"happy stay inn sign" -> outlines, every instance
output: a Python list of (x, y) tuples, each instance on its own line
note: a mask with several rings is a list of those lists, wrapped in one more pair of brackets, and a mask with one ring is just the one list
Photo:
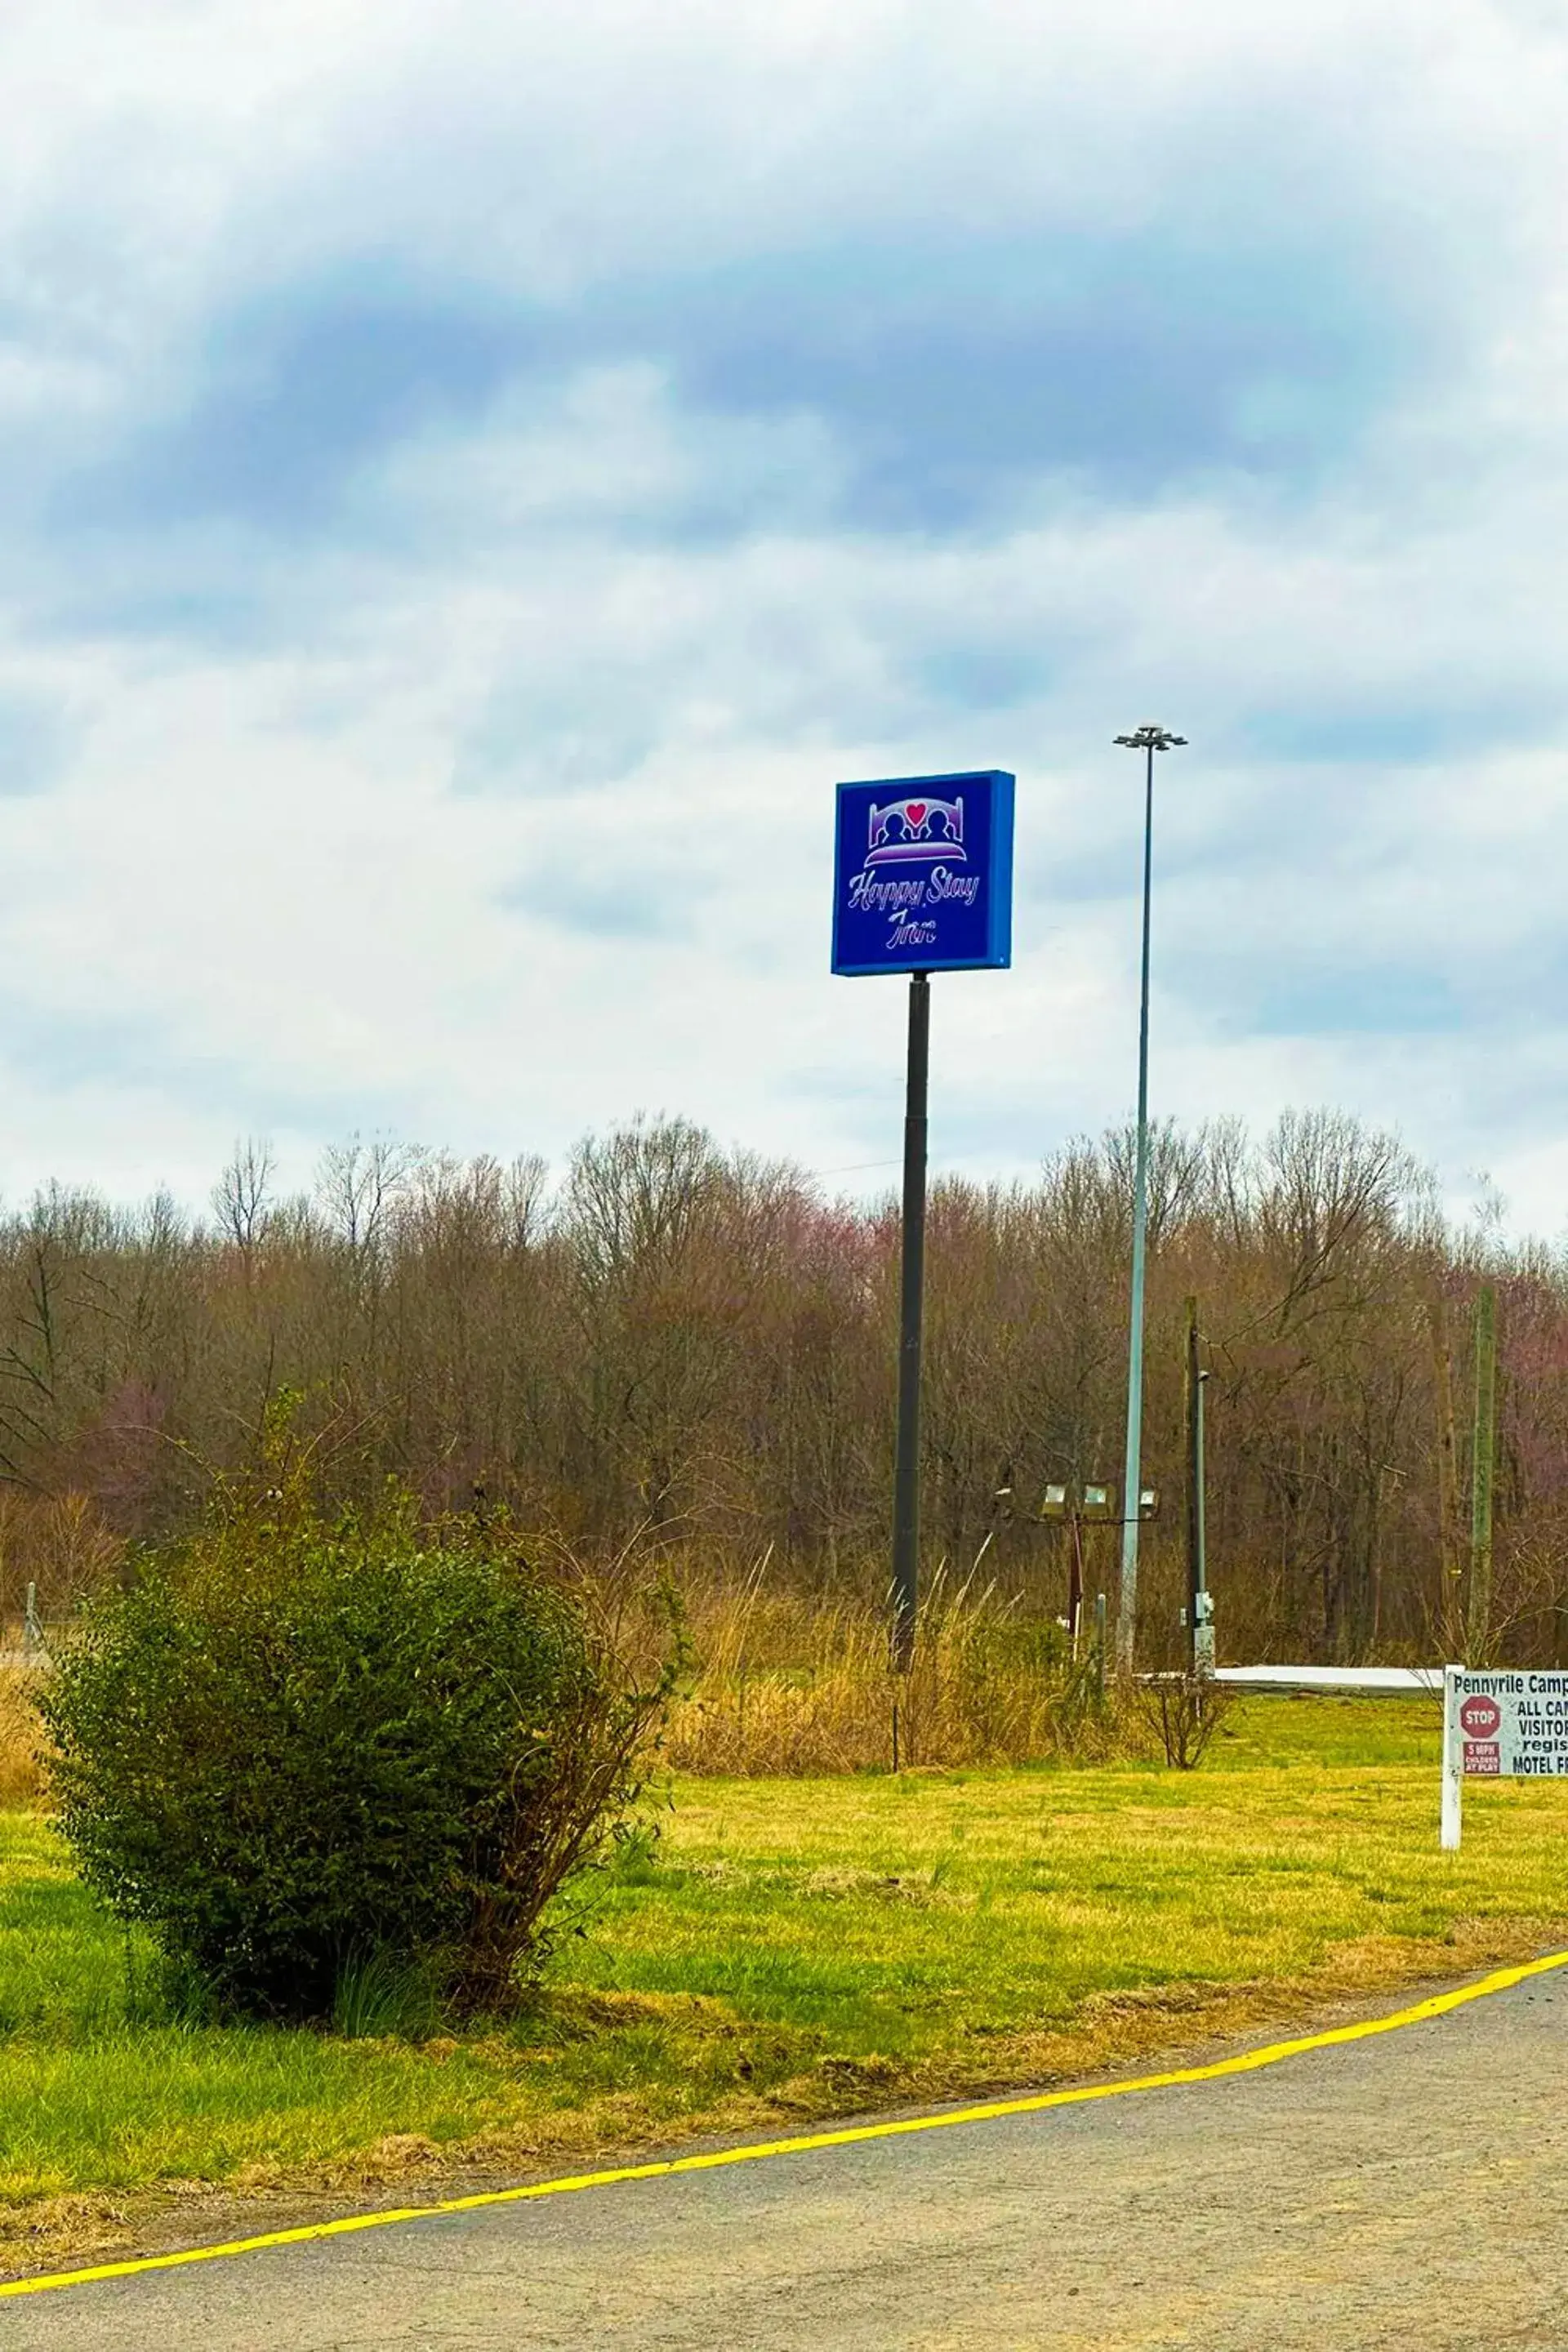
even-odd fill
[(1005, 771), (980, 772), (837, 784), (832, 971), (841, 976), (1006, 967), (1011, 962), (1011, 896), (1015, 777)]
[[(912, 1664), (919, 1591), (921, 1410), (931, 975), (939, 971), (1006, 967), (1011, 962), (1011, 895), (1015, 776), (1000, 770), (837, 784), (831, 970), (839, 976), (910, 975), (900, 1264), (900, 1317), (892, 1534), (893, 1655), (900, 1673)], [(899, 1709), (895, 1701), (892, 1721), (893, 1769), (899, 1764)]]

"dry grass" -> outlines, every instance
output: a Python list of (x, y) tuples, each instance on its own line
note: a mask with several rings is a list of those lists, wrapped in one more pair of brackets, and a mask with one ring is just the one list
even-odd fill
[(1148, 1748), (1149, 1732), (1100, 1700), (1093, 1658), (1086, 1646), (1075, 1666), (1058, 1621), (1031, 1616), (988, 1587), (936, 1577), (922, 1609), (912, 1668), (906, 1677), (891, 1671), (888, 1611), (868, 1601), (805, 1595), (769, 1584), (764, 1559), (738, 1588), (693, 1573), (680, 1586), (695, 1665), (666, 1727), (665, 1757), (679, 1770), (702, 1774), (799, 1776), (886, 1768), (894, 1761), (895, 1716), (900, 1765), (938, 1767), (1019, 1764), (1073, 1758), (1097, 1761)]
[(31, 1806), (42, 1793), (43, 1780), (39, 1728), (32, 1705), (33, 1674), (24, 1668), (0, 1668), (0, 1809)]
[(19, 1626), (29, 1583), (36, 1588), (37, 1608), (47, 1621), (67, 1618), (78, 1602), (116, 1571), (125, 1554), (125, 1540), (105, 1527), (92, 1500), (85, 1495), (70, 1493), (47, 1497), (26, 1493), (9, 1485), (0, 1486), (0, 1622), (13, 1619)]

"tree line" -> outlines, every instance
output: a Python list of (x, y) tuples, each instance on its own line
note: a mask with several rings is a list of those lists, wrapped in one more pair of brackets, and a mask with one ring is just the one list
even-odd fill
[[(836, 1201), (799, 1167), (726, 1149), (684, 1118), (658, 1117), (584, 1139), (557, 1183), (534, 1156), (505, 1165), (356, 1139), (327, 1152), (309, 1194), (281, 1195), (266, 1146), (240, 1146), (199, 1218), (161, 1194), (135, 1211), (58, 1185), (0, 1222), (0, 1604), (15, 1614), (26, 1577), (57, 1612), (137, 1538), (188, 1527), (216, 1474), (256, 1462), (283, 1415), (326, 1497), (363, 1505), (395, 1477), (437, 1513), (502, 1508), (594, 1551), (643, 1536), (737, 1575), (765, 1554), (770, 1573), (814, 1589), (868, 1591), (886, 1579), (900, 1250), (896, 1203)], [(1568, 1649), (1568, 1268), (1555, 1254), (1445, 1223), (1430, 1181), (1394, 1138), (1333, 1111), (1295, 1111), (1258, 1139), (1235, 1122), (1155, 1130), (1152, 1150), (1144, 1470), (1163, 1499), (1147, 1536), (1142, 1635), (1163, 1642), (1181, 1600), (1186, 1299), (1196, 1297), (1208, 1380), (1208, 1529), (1222, 1655), (1327, 1659), (1436, 1654), (1463, 1617), (1474, 1306), (1483, 1283), (1495, 1289), (1500, 1338), (1492, 1638), (1496, 1655), (1559, 1663)], [(1132, 1152), (1127, 1131), (1066, 1146), (1027, 1183), (936, 1182), (930, 1203), (924, 1486), (926, 1565), (983, 1574), (1047, 1612), (1064, 1607), (1071, 1528), (1038, 1517), (1047, 1485), (1118, 1479), (1124, 1413)], [(1086, 1582), (1115, 1595), (1115, 1528), (1084, 1528)]]

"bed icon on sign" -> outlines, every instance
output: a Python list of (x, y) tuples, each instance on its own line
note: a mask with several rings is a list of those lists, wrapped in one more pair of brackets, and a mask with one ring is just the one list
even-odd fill
[(873, 803), (868, 812), (867, 866), (942, 860), (950, 862), (964, 860), (963, 801), (910, 796), (879, 806)]

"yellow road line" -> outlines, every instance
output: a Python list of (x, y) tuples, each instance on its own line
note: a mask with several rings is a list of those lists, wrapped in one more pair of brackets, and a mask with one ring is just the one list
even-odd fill
[(873, 2123), (584, 2174), (395, 2210), (383, 2210), (212, 2245), (0, 2284), (0, 2298), (22, 2295), (180, 2267), (414, 2221), (532, 2200), (627, 2182), (667, 2178), (774, 2158), (901, 2137), (1080, 2105), (1174, 2086), (1222, 2080), (1268, 2067), (1309, 2052), (1347, 2044), (1427, 2021), (1568, 1964), (1568, 1951), (1561, 1951), (1488, 1976), (1389, 2015), (1267, 2045), (1209, 2063), (1134, 2078), (980, 2104), (928, 2115)]

